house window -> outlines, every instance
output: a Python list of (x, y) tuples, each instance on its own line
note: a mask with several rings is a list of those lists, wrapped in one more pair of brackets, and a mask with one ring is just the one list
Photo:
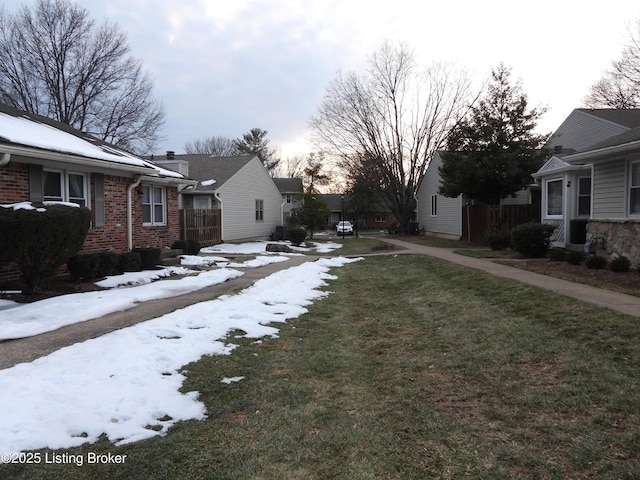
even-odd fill
[(196, 209), (210, 209), (211, 207), (211, 197), (207, 196), (195, 196), (193, 200), (193, 208)]
[(163, 187), (153, 186), (148, 186), (142, 185), (143, 197), (142, 201), (143, 213), (143, 224), (148, 225), (165, 225), (165, 190)]
[(374, 221), (377, 223), (385, 223), (386, 221), (386, 217), (385, 217), (377, 216), (379, 217), (375, 217)]
[(255, 199), (255, 219), (258, 223), (264, 220), (264, 201), (262, 200), (257, 199), (256, 201)]
[(578, 216), (590, 216), (591, 212), (591, 177), (579, 177), (578, 180), (578, 210), (577, 212)]
[(546, 217), (560, 217), (563, 213), (563, 179), (554, 179), (546, 182)]
[(630, 192), (629, 196), (630, 200), (630, 211), (629, 209), (631, 215), (640, 215), (640, 162), (635, 162), (631, 164), (630, 179)]
[(431, 216), (433, 217), (437, 216), (437, 194), (433, 194), (432, 196), (431, 194)]
[(286, 194), (286, 202), (287, 204), (291, 204), (293, 200), (293, 198), (292, 194)]
[(85, 174), (60, 171), (53, 171), (43, 170), (43, 197), (44, 201), (62, 201), (75, 203), (81, 206), (88, 206), (87, 195), (87, 179)]

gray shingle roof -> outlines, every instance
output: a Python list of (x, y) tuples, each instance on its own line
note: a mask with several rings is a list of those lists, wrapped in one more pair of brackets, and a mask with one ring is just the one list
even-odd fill
[(273, 180), (279, 190), (282, 194), (293, 193), (303, 193), (303, 183), (301, 178), (273, 178)]
[[(226, 182), (253, 159), (257, 157), (249, 155), (221, 157), (213, 156), (209, 154), (178, 154), (174, 156), (175, 160), (187, 161), (189, 165), (189, 177), (200, 182), (195, 189), (188, 193), (201, 192), (212, 192), (216, 190)], [(202, 185), (202, 181), (215, 180), (215, 183), (208, 185)]]
[(578, 110), (611, 122), (629, 128), (640, 127), (640, 109), (619, 109), (605, 108), (601, 109), (579, 108)]

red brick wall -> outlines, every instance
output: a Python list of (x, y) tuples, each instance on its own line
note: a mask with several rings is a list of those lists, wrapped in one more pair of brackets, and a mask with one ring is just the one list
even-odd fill
[(28, 200), (29, 196), (29, 173), (27, 164), (9, 162), (8, 166), (0, 167), (0, 203), (14, 203)]
[[(95, 226), (95, 214), (92, 214), (92, 226), (89, 232), (81, 253), (91, 253), (109, 250), (119, 254), (127, 250), (127, 210), (126, 193), (133, 179), (124, 177), (104, 175), (105, 225), (100, 227)], [(173, 242), (179, 238), (179, 225), (178, 192), (176, 187), (166, 186), (166, 213), (167, 221), (165, 226), (142, 226), (142, 187), (138, 186), (132, 193), (133, 215), (133, 247), (170, 247)], [(6, 167), (0, 167), (0, 203), (14, 203), (29, 200), (29, 191), (28, 164), (10, 162)], [(15, 280), (19, 276), (15, 265), (0, 262), (0, 284)], [(91, 175), (91, 204), (95, 205), (94, 175)]]

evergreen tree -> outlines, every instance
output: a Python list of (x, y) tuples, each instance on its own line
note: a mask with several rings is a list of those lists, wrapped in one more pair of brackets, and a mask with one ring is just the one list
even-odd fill
[(448, 197), (457, 197), (460, 193), (487, 204), (497, 204), (509, 195), (513, 196), (531, 182), (531, 176), (541, 165), (546, 153), (540, 149), (548, 135), (539, 135), (532, 132), (545, 109), (528, 109), (528, 100), (518, 81), (514, 86), (510, 82), (510, 69), (501, 64), (492, 73), (486, 95), (471, 109), (470, 114), (459, 122), (448, 137), (446, 151), (443, 155), (443, 162), (439, 170), (441, 177), (439, 193)]
[(258, 128), (253, 128), (241, 137), (233, 141), (233, 145), (238, 152), (258, 156), (265, 167), (270, 173), (277, 167), (280, 161), (276, 154), (276, 150), (268, 146), (270, 140), (266, 138), (268, 131)]

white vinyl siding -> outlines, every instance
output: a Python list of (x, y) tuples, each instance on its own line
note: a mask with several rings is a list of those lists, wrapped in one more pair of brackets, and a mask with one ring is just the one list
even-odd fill
[[(434, 235), (438, 235), (455, 238), (460, 238), (462, 235), (462, 196), (451, 198), (442, 196), (437, 193), (439, 188), (440, 180), (438, 168), (442, 163), (442, 159), (438, 151), (434, 156), (421, 183), (418, 194), (418, 217), (419, 229), (424, 229), (425, 233)], [(437, 212), (437, 216), (432, 216), (432, 196), (435, 196)]]
[(593, 190), (593, 207), (592, 218), (599, 219), (625, 218), (627, 210), (626, 202), (627, 196), (626, 192), (627, 188), (626, 176), (627, 166), (625, 160), (618, 160), (616, 161), (599, 163), (594, 165)]
[[(218, 193), (222, 201), (223, 221), (223, 241), (257, 238), (267, 238), (278, 225), (282, 224), (281, 212), (283, 200), (282, 195), (257, 156), (245, 165), (218, 189)], [(256, 199), (263, 200), (263, 221), (256, 221)]]

